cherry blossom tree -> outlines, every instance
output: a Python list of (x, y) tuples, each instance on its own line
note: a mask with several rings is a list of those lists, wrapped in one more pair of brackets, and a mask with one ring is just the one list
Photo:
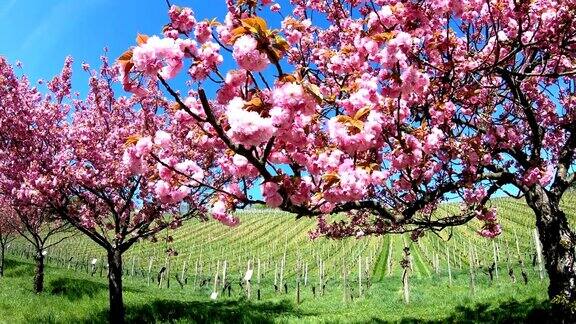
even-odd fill
[[(49, 200), (51, 209), (63, 220), (69, 223), (107, 251), (109, 288), (110, 322), (123, 322), (125, 313), (122, 291), (122, 256), (132, 245), (146, 238), (155, 239), (155, 235), (167, 228), (177, 228), (186, 220), (194, 217), (204, 219), (207, 205), (215, 191), (225, 181), (211, 171), (214, 163), (209, 150), (197, 150), (194, 145), (173, 145), (170, 134), (159, 129), (167, 123), (161, 111), (170, 110), (168, 103), (154, 86), (146, 88), (147, 95), (139, 97), (118, 97), (113, 90), (118, 84), (118, 68), (109, 65), (106, 58), (102, 56), (102, 67), (97, 71), (84, 64), (84, 68), (89, 74), (89, 92), (85, 100), (74, 99), (69, 125), (62, 137), (66, 145), (59, 153), (60, 165), (45, 176), (60, 179), (61, 184), (44, 190), (37, 188)], [(157, 147), (179, 156), (183, 155), (182, 148), (187, 149), (188, 160), (174, 163), (173, 159), (149, 155), (150, 151)], [(187, 135), (196, 138), (198, 134), (188, 130)], [(156, 165), (164, 170), (156, 175)], [(189, 150), (202, 153), (197, 155)]]
[[(436, 231), (478, 219), (479, 234), (494, 238), (502, 231), (490, 199), (497, 191), (524, 198), (533, 211), (546, 256), (546, 268), (550, 279), (549, 296), (561, 319), (570, 323), (576, 310), (575, 237), (559, 204), (566, 189), (575, 182), (576, 112), (576, 4), (572, 1), (451, 1), (338, 0), (330, 1), (293, 0), (283, 6), (273, 1), (226, 0), (228, 11), (223, 21), (197, 21), (191, 8), (169, 7), (169, 22), (158, 36), (138, 36), (138, 43), (120, 57), (124, 88), (138, 97), (145, 97), (149, 86), (161, 83), (177, 109), (167, 111), (171, 129), (166, 137), (176, 141), (191, 128), (203, 132), (202, 141), (211, 143), (219, 152), (215, 158), (222, 172), (238, 184), (222, 189), (212, 207), (213, 216), (224, 219), (236, 208), (252, 203), (262, 203), (301, 215), (318, 217), (318, 227), (313, 236), (345, 237), (410, 232), (415, 240), (426, 231)], [(458, 197), (462, 202), (462, 213), (444, 216), (434, 212), (442, 201)], [(187, 73), (187, 89), (179, 92), (169, 80), (180, 73)], [(170, 155), (177, 161), (189, 158), (158, 146), (151, 150), (151, 156)], [(331, 221), (330, 214), (348, 214), (347, 221)], [(253, 197), (245, 193), (260, 189), (261, 194)], [(164, 172), (165, 164), (155, 172)]]
[(49, 201), (39, 190), (57, 185), (58, 179), (46, 177), (47, 172), (59, 164), (58, 154), (62, 147), (62, 139), (60, 135), (65, 126), (62, 122), (68, 112), (68, 107), (61, 102), (69, 91), (71, 60), (67, 59), (61, 74), (48, 83), (49, 94), (43, 95), (36, 87), (32, 87), (26, 77), (17, 77), (11, 67), (4, 58), (0, 58), (0, 108), (0, 160), (0, 198), (2, 209), (2, 226), (10, 225), (12, 230), (17, 232), (33, 246), (36, 266), (34, 280), (34, 291), (38, 293), (43, 292), (44, 280), (44, 261), (46, 249), (59, 243), (71, 235), (68, 224), (57, 219), (50, 207)]
[[(155, 86), (145, 87), (146, 95), (132, 98), (117, 97), (113, 90), (119, 83), (118, 67), (109, 65), (106, 57), (102, 57), (102, 68), (98, 71), (93, 70), (85, 63), (82, 68), (89, 73), (89, 92), (86, 99), (71, 93), (72, 60), (68, 58), (61, 73), (48, 83), (48, 94), (43, 94), (24, 77), (18, 78), (5, 60), (0, 58), (1, 85), (0, 140), (0, 194), (10, 213), (0, 215), (3, 222), (15, 218), (21, 226), (13, 227), (35, 247), (37, 268), (35, 278), (37, 292), (42, 290), (44, 258), (45, 249), (61, 241), (66, 235), (48, 245), (48, 237), (61, 232), (72, 234), (81, 232), (105, 249), (108, 255), (110, 303), (110, 321), (124, 322), (124, 307), (122, 295), (122, 254), (138, 241), (148, 238), (153, 239), (162, 229), (179, 227), (183, 221), (194, 217), (205, 219), (207, 201), (230, 181), (219, 172), (210, 152), (217, 152), (208, 144), (195, 144), (201, 135), (193, 130), (176, 129), (171, 133), (185, 139), (173, 142), (170, 134), (159, 129), (167, 123), (161, 112), (172, 109)], [(224, 217), (220, 221), (232, 226), (238, 223), (237, 217)], [(166, 152), (161, 155), (148, 154), (159, 146)], [(184, 161), (175, 161), (171, 155), (190, 157)], [(67, 231), (70, 226), (75, 227), (77, 231)], [(164, 170), (157, 174), (156, 169)]]

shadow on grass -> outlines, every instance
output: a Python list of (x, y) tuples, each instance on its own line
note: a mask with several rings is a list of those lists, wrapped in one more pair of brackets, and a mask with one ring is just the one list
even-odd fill
[(23, 277), (30, 277), (34, 276), (34, 264), (22, 262), (9, 259), (5, 259), (5, 271), (4, 276), (12, 278)]
[[(549, 306), (547, 302), (542, 302), (532, 298), (521, 302), (514, 300), (509, 300), (500, 304), (495, 304), (479, 303), (472, 305), (463, 305), (457, 306), (452, 314), (448, 314), (444, 319), (432, 321), (425, 321), (415, 318), (406, 318), (400, 321), (400, 323), (540, 323), (553, 323), (553, 319), (549, 316)], [(388, 322), (373, 318), (373, 322), (380, 323), (388, 323)]]
[(105, 291), (109, 288), (104, 284), (84, 279), (77, 279), (60, 277), (49, 281), (46, 291), (47, 292), (54, 295), (62, 295), (72, 301), (80, 299), (84, 297), (93, 297), (103, 291)]
[[(126, 318), (128, 323), (181, 322), (206, 323), (272, 323), (275, 317), (283, 315), (290, 316), (303, 316), (312, 314), (304, 314), (294, 308), (293, 304), (287, 301), (279, 302), (270, 302), (252, 303), (245, 301), (221, 301), (217, 302), (207, 301), (187, 301), (165, 300), (155, 300), (143, 305), (132, 306), (128, 305), (126, 311)], [(89, 319), (90, 323), (99, 322), (106, 322), (108, 314), (107, 310), (94, 318)]]
[[(303, 313), (295, 309), (293, 304), (289, 301), (252, 303), (245, 301), (222, 301), (218, 302), (204, 301), (153, 300), (148, 303), (136, 306), (128, 305), (126, 309), (126, 323), (247, 323), (273, 323), (278, 316), (293, 316), (300, 317), (314, 315), (310, 313)], [(80, 319), (76, 318), (64, 319), (56, 319), (51, 315), (30, 319), (34, 323), (61, 323), (65, 322), (84, 323), (108, 323), (108, 308), (89, 318)]]

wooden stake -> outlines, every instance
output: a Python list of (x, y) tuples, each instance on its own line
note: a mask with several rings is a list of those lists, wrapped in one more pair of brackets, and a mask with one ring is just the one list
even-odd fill
[(344, 260), (342, 260), (342, 265), (343, 283), (343, 302), (346, 303), (347, 299), (347, 277), (346, 275), (347, 273)]
[(151, 271), (153, 263), (154, 258), (150, 256), (148, 266), (147, 280), (147, 284), (148, 286), (150, 285), (151, 275)]
[(134, 277), (135, 267), (135, 256), (132, 256), (131, 272), (131, 277)]
[(275, 265), (274, 280), (274, 284), (276, 292), (278, 292), (279, 288), (278, 283), (278, 263), (279, 262), (275, 261)]
[(181, 275), (180, 279), (182, 284), (184, 284), (185, 280), (186, 268), (187, 264), (185, 263), (188, 261), (184, 260), (183, 263), (181, 274)]
[(220, 262), (218, 259), (217, 264), (216, 271), (213, 273), (215, 273), (214, 277), (213, 288), (213, 293), (217, 294), (218, 280), (219, 272)]
[(493, 238), (492, 242), (493, 250), (493, 260), (495, 267), (495, 271), (496, 279), (498, 279), (499, 278), (498, 263), (497, 251), (496, 244)]
[(538, 230), (535, 228), (533, 233), (534, 241), (535, 246), (537, 255), (538, 269), (539, 275), (541, 282), (544, 278), (543, 267), (542, 252), (542, 248), (540, 243)]
[(193, 289), (197, 288), (196, 287), (198, 275), (199, 265), (199, 261), (200, 260), (196, 259), (195, 264), (194, 278), (193, 285)]
[(470, 282), (471, 290), (472, 294), (475, 294), (475, 281), (474, 266), (475, 262), (474, 259), (474, 255), (473, 250), (471, 245), (469, 245), (469, 264), (470, 278)]
[(251, 261), (249, 258), (247, 265), (247, 269), (245, 278), (244, 278), (246, 282), (247, 295), (247, 299), (250, 299), (251, 297), (251, 276), (252, 278), (251, 269)]
[(452, 277), (451, 268), (450, 257), (450, 253), (448, 245), (446, 243), (446, 249), (447, 267), (449, 279), (449, 285), (452, 286)]
[(296, 282), (297, 280), (296, 287), (296, 302), (298, 306), (300, 303), (300, 290), (301, 264), (302, 263), (298, 262), (296, 272)]
[(222, 284), (223, 286), (226, 285), (226, 280), (227, 264), (227, 260), (225, 260), (223, 261), (222, 274)]
[(390, 276), (392, 271), (392, 236), (389, 236), (389, 240), (387, 258), (386, 262), (387, 272), (387, 276)]
[(362, 296), (362, 259), (360, 255), (358, 258), (358, 286), (359, 296)]
[(280, 286), (281, 287), (283, 286), (284, 276), (284, 271), (286, 256), (286, 252), (285, 252), (283, 257), (281, 261), (280, 270), (279, 280)]
[(321, 297), (324, 293), (324, 262), (321, 258), (320, 260), (319, 273), (319, 281), (320, 287), (319, 287)]
[(404, 301), (407, 305), (409, 302), (409, 282), (410, 256), (410, 252), (408, 247), (405, 247), (403, 251), (404, 251), (404, 258), (402, 261), (402, 265), (403, 269), (404, 269), (402, 278), (403, 288), (403, 293)]

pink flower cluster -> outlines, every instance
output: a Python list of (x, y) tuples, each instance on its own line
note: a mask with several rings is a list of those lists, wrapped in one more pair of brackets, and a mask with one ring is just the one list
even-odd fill
[(530, 169), (524, 173), (522, 181), (524, 185), (529, 186), (529, 187), (535, 184), (540, 184), (538, 185), (544, 186), (548, 185), (552, 180), (554, 176), (554, 168), (550, 165), (545, 171), (540, 168), (535, 167)]
[(241, 98), (237, 97), (229, 102), (226, 110), (226, 114), (230, 128), (227, 132), (228, 136), (236, 143), (248, 146), (257, 146), (269, 140), (274, 134), (277, 129), (273, 126), (270, 118), (264, 118), (254, 111), (246, 111), (244, 108), (245, 102)]
[(249, 35), (243, 35), (237, 39), (234, 43), (233, 48), (233, 56), (236, 61), (240, 67), (249, 71), (261, 71), (265, 69), (270, 62), (266, 53), (263, 52), (258, 49), (258, 42), (253, 36)]
[(494, 238), (501, 234), (502, 232), (501, 225), (496, 223), (486, 223), (483, 227), (479, 232), (479, 233), (482, 237), (489, 238)]
[(279, 185), (273, 182), (266, 182), (261, 186), (263, 195), (267, 205), (270, 207), (274, 208), (278, 207), (282, 204), (283, 200), (281, 196), (278, 191), (281, 187)]
[(502, 233), (501, 225), (497, 222), (497, 212), (495, 208), (484, 208), (480, 211), (477, 211), (477, 215), (476, 217), (480, 220), (484, 222), (483, 228), (477, 232), (483, 237), (490, 238), (494, 238)]
[(229, 209), (225, 200), (225, 197), (220, 197), (212, 206), (211, 211), (213, 218), (217, 220), (225, 225), (232, 227), (239, 225), (239, 218), (228, 214)]
[(223, 62), (223, 58), (220, 52), (220, 46), (212, 41), (208, 41), (202, 45), (197, 51), (194, 63), (190, 68), (188, 72), (193, 81), (201, 81), (207, 78), (210, 73), (215, 70), (217, 66)]
[(178, 186), (177, 188), (173, 188), (169, 183), (163, 180), (158, 180), (154, 187), (154, 191), (160, 202), (168, 204), (171, 203), (175, 203), (181, 201), (190, 194), (191, 191), (189, 187), (184, 185)]
[(178, 42), (171, 38), (160, 38), (156, 36), (151, 36), (145, 43), (138, 46), (133, 50), (133, 59), (134, 67), (148, 76), (155, 77), (158, 72), (163, 78), (167, 79), (172, 78), (179, 72), (183, 65), (182, 61), (184, 54)]
[(171, 26), (175, 29), (182, 33), (186, 33), (187, 34), (191, 32), (196, 24), (196, 20), (191, 9), (187, 7), (182, 8), (174, 5), (172, 5), (168, 13), (171, 21)]
[(381, 133), (382, 135), (382, 127), (384, 116), (380, 113), (376, 111), (370, 111), (364, 122), (358, 121), (358, 122), (362, 123), (362, 129), (351, 132), (350, 125), (340, 122), (337, 117), (331, 118), (328, 122), (328, 128), (331, 139), (342, 149), (347, 152), (364, 151), (377, 146), (382, 142)]
[(145, 159), (148, 154), (152, 151), (153, 145), (152, 140), (150, 136), (146, 136), (139, 139), (135, 145), (127, 148), (124, 152), (122, 160), (123, 164), (128, 167), (129, 171), (135, 174), (142, 174), (146, 167), (146, 163)]
[(311, 115), (316, 112), (317, 104), (314, 97), (304, 89), (303, 85), (293, 82), (286, 82), (274, 88), (272, 96), (273, 96), (273, 103), (275, 107), (285, 109), (294, 112), (298, 111), (305, 115)]

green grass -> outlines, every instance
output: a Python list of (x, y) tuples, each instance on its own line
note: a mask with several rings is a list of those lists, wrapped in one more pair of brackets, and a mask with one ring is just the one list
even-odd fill
[[(534, 216), (522, 200), (494, 199), (491, 204), (497, 208), (504, 233), (494, 241), (481, 238), (474, 232), (482, 226), (478, 221), (436, 235), (428, 234), (414, 244), (407, 235), (344, 239), (339, 241), (324, 239), (309, 241), (308, 233), (315, 225), (312, 219), (295, 220), (293, 215), (265, 210), (246, 211), (238, 213), (242, 223), (239, 227), (229, 228), (212, 221), (207, 222), (191, 221), (178, 230), (162, 233), (158, 238), (173, 236), (173, 242), (140, 242), (124, 255), (125, 297), (129, 320), (153, 322), (231, 322), (371, 322), (375, 321), (514, 322), (527, 317), (539, 316), (546, 297), (547, 282), (539, 280), (538, 265), (533, 263), (535, 248), (533, 238)], [(81, 234), (48, 250), (47, 291), (39, 296), (32, 294), (32, 266), (27, 264), (31, 251), (26, 242), (18, 239), (8, 251), (11, 260), (7, 267), (7, 277), (0, 279), (0, 322), (100, 322), (106, 320), (107, 300), (104, 252)], [(399, 264), (405, 244), (410, 246), (412, 261), (410, 273), (411, 303), (407, 306), (402, 302), (401, 283), (402, 269)], [(209, 300), (217, 267), (221, 275), (224, 260), (228, 263), (226, 276), (233, 285), (232, 297), (220, 296), (217, 303)], [(247, 302), (238, 283), (249, 264), (254, 269), (252, 299)], [(295, 289), (298, 272), (302, 276), (306, 265), (308, 269), (308, 286), (302, 286), (302, 304), (295, 305)], [(570, 193), (564, 198), (563, 205), (572, 225), (576, 220), (576, 194)], [(289, 288), (288, 294), (274, 292), (274, 280), (285, 257), (284, 280)], [(324, 262), (326, 290), (323, 296), (314, 297), (311, 290), (314, 285), (319, 292), (318, 261)], [(489, 283), (487, 269), (494, 261), (495, 248), (498, 256), (499, 279)], [(470, 251), (475, 261), (472, 267), (476, 277), (476, 292), (472, 295), (470, 287)], [(164, 279), (160, 289), (155, 281), (161, 267), (169, 267), (169, 280)], [(454, 213), (459, 209), (456, 204), (445, 204), (438, 213)], [(92, 258), (98, 259), (95, 277), (87, 275)], [(363, 295), (358, 292), (358, 260), (361, 264)], [(343, 272), (346, 268), (347, 302), (343, 301)], [(173, 257), (166, 257), (166, 248), (175, 248), (179, 254)], [(524, 286), (520, 273), (522, 269), (528, 274), (529, 284)], [(452, 286), (448, 284), (448, 253), (453, 280)], [(509, 268), (514, 271), (518, 283), (512, 283), (508, 273)], [(185, 278), (184, 289), (177, 283), (176, 276)], [(262, 301), (254, 301), (257, 289), (261, 291)], [(257, 263), (261, 264), (259, 284), (257, 278)]]
[[(294, 292), (284, 295), (265, 290), (263, 294), (271, 295), (264, 301), (247, 300), (237, 291), (230, 297), (223, 297), (215, 302), (208, 299), (209, 288), (195, 290), (189, 287), (163, 289), (153, 286), (149, 287), (127, 280), (124, 294), (127, 310), (127, 319), (131, 322), (177, 322), (181, 323), (198, 322), (243, 322), (247, 323), (290, 322), (413, 322), (417, 321), (440, 322), (512, 322), (541, 319), (546, 309), (545, 281), (532, 280), (528, 285), (510, 283), (507, 279), (490, 284), (485, 276), (479, 275), (477, 281), (478, 291), (474, 296), (468, 291), (468, 274), (455, 271), (453, 287), (449, 287), (446, 276), (432, 275), (432, 279), (412, 279), (412, 304), (406, 305), (402, 304), (399, 280), (390, 278), (372, 285), (364, 296), (343, 302), (341, 286), (330, 286), (323, 297), (315, 299), (307, 286), (302, 290), (302, 303), (296, 306)], [(46, 268), (46, 291), (37, 295), (31, 291), (33, 265), (9, 259), (5, 278), (0, 278), (0, 323), (94, 323), (106, 322), (107, 302), (107, 288), (105, 279), (63, 269)], [(352, 287), (352, 296), (356, 293)]]

